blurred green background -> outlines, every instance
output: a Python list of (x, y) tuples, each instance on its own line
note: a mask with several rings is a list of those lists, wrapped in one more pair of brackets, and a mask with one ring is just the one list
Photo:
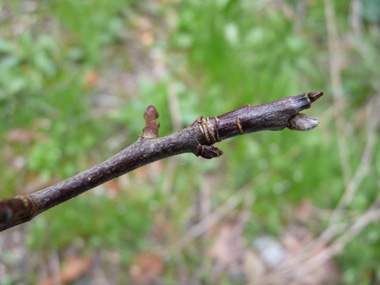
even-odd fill
[[(308, 254), (302, 263), (326, 249), (331, 256), (299, 277), (286, 272), (298, 285), (312, 275), (317, 284), (376, 284), (380, 279), (380, 229), (379, 225), (380, 147), (378, 140), (380, 102), (380, 2), (375, 0), (278, 0), (274, 1), (224, 0), (148, 0), (144, 1), (122, 0), (53, 1), (41, 0), (1, 0), (0, 9), (0, 199), (37, 191), (99, 163), (135, 141), (144, 126), (143, 113), (148, 105), (155, 105), (160, 115), (160, 137), (191, 124), (199, 115), (214, 116), (236, 109), (247, 103), (255, 105), (310, 91), (324, 90), (325, 95), (306, 113), (319, 118), (321, 126), (309, 132), (262, 132), (234, 138), (217, 145), (225, 152), (222, 157), (208, 161), (188, 154), (155, 163), (99, 187), (40, 215), (30, 222), (0, 234), (0, 284), (51, 284), (61, 272), (61, 282), (79, 284), (118, 284), (160, 282), (155, 284), (256, 284), (282, 284), (273, 279), (281, 268), (268, 268), (255, 242), (260, 237), (273, 237), (289, 259), (303, 250)], [(314, 275), (327, 261), (333, 264), (335, 278), (325, 275), (319, 279)], [(249, 260), (263, 263), (266, 269), (250, 265)], [(64, 270), (71, 271), (72, 277), (64, 280)], [(82, 271), (73, 274), (79, 263), (84, 267)], [(312, 251), (306, 247), (321, 241)], [(331, 229), (328, 239), (322, 234)], [(289, 235), (294, 244), (289, 247)]]

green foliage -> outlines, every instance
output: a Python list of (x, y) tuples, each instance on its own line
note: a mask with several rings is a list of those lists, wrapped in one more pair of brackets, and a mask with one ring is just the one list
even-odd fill
[[(88, 244), (91, 250), (99, 250), (105, 247), (120, 249), (121, 257), (124, 261), (128, 261), (132, 252), (142, 247), (142, 241), (150, 226), (153, 215), (153, 213), (149, 208), (149, 201), (139, 198), (131, 200), (130, 196), (124, 195), (116, 200), (86, 194), (83, 196), (66, 203), (51, 210), (50, 215), (43, 215), (33, 226), (27, 241), (30, 248), (34, 250), (43, 251), (47, 246), (53, 248), (62, 249), (78, 242)], [(93, 214), (98, 212), (98, 216)]]
[[(343, 276), (345, 284), (368, 284), (368, 275), (370, 275), (370, 271), (373, 269), (375, 274), (378, 274), (379, 262), (378, 257), (380, 253), (379, 248), (380, 230), (376, 227), (371, 227), (363, 231), (359, 238), (353, 240), (349, 243), (346, 251), (344, 255), (339, 256), (337, 259), (343, 264), (344, 268), (344, 272)], [(368, 245), (363, 248), (363, 244)], [(359, 255), (356, 253), (358, 252), (362, 253)]]
[(52, 12), (60, 21), (64, 27), (67, 27), (74, 37), (73, 47), (77, 48), (77, 52), (81, 56), (77, 59), (85, 63), (97, 63), (102, 57), (102, 51), (104, 46), (115, 42), (118, 32), (123, 25), (123, 19), (119, 15), (119, 11), (127, 12), (130, 0), (114, 0), (112, 1), (102, 0), (80, 1), (70, 0), (57, 1), (52, 4)]
[[(33, 106), (34, 101), (31, 99), (32, 95), (36, 95), (57, 76), (60, 68), (59, 47), (53, 38), (44, 35), (40, 36), (36, 39), (33, 39), (30, 33), (20, 34), (17, 40), (13, 41), (5, 39), (0, 39), (0, 71), (2, 75), (0, 78), (0, 119), (16, 125), (29, 123), (31, 118), (38, 112), (37, 106)], [(32, 108), (21, 113), (17, 112), (19, 105), (23, 106), (30, 103)]]
[(374, 0), (363, 0), (362, 3), (362, 8), (363, 6), (362, 13), (363, 18), (364, 18), (370, 22), (375, 22), (379, 23), (380, 19), (380, 5), (378, 1)]
[[(293, 217), (289, 213), (305, 198), (319, 208), (335, 208), (344, 190), (338, 141), (340, 133), (335, 130), (329, 71), (327, 36), (323, 1), (308, 1), (304, 15), (290, 16), (266, 1), (192, 0), (157, 5), (151, 1), (100, 0), (78, 1), (40, 1), (35, 11), (28, 14), (33, 21), (20, 20), (22, 31), (12, 33), (17, 17), (0, 24), (0, 135), (2, 141), (0, 157), (1, 187), (3, 195), (16, 195), (20, 184), (27, 184), (37, 176), (43, 179), (66, 178), (108, 157), (136, 139), (144, 125), (143, 113), (148, 105), (155, 105), (160, 115), (160, 137), (173, 132), (172, 95), (178, 100), (181, 123), (184, 127), (193, 122), (198, 115), (211, 116), (221, 114), (248, 103), (259, 104), (308, 91), (323, 90), (327, 93), (308, 113), (321, 118), (321, 126), (311, 132), (264, 132), (235, 138), (218, 145), (225, 153), (221, 158), (207, 161), (186, 154), (177, 159), (175, 170), (170, 170), (170, 162), (165, 161), (154, 177), (149, 173), (140, 182), (138, 174), (131, 173), (116, 199), (110, 199), (104, 188), (78, 197), (41, 215), (33, 221), (28, 229), (28, 245), (31, 250), (42, 251), (54, 248), (61, 250), (73, 243), (85, 244), (91, 250), (116, 248), (125, 262), (140, 249), (148, 248), (148, 233), (152, 230), (157, 212), (167, 212), (175, 235), (185, 234), (195, 195), (205, 185), (211, 185), (211, 204), (214, 208), (246, 185), (253, 185), (249, 190), (256, 198), (246, 230), (248, 241), (263, 233), (280, 234)], [(348, 1), (334, 1), (338, 31), (347, 42), (343, 43), (344, 63), (342, 76), (345, 105), (343, 119), (350, 123), (347, 134), (350, 175), (354, 172), (360, 161), (367, 138), (363, 116), (367, 103), (379, 89), (379, 3), (374, 0), (361, 1), (363, 26), (360, 35), (353, 36), (347, 16), (350, 10)], [(372, 225), (348, 244), (347, 249), (337, 259), (342, 269), (346, 284), (368, 283), (368, 271), (378, 267), (380, 233), (377, 225)], [(373, 157), (374, 164), (349, 209), (356, 213), (368, 208), (378, 191), (380, 148), (378, 142)], [(6, 142), (8, 132), (17, 128), (30, 129), (37, 133), (29, 142)], [(118, 84), (125, 89), (123, 80), (132, 81), (137, 94), (114, 94), (113, 87)], [(108, 99), (98, 105), (96, 96), (118, 95), (118, 103), (107, 110)], [(17, 15), (23, 1), (8, 1), (9, 15)], [(192, 268), (199, 264), (199, 257), (184, 252), (187, 265)], [(162, 69), (160, 75), (143, 65), (147, 57)], [(99, 78), (95, 87), (86, 81), (89, 71), (95, 72)], [(13, 166), (16, 156), (24, 159), (23, 173)], [(165, 279), (175, 280), (175, 271), (169, 262)], [(154, 40), (150, 46), (138, 41), (149, 32)], [(300, 1), (285, 1), (294, 12), (299, 12)], [(119, 73), (126, 76), (121, 81), (114, 80)], [(318, 233), (322, 229), (318, 225), (314, 230)], [(6, 282), (14, 282), (10, 274)], [(147, 28), (150, 20), (153, 32)], [(124, 75), (134, 72), (133, 78)], [(139, 27), (139, 20), (146, 24)]]

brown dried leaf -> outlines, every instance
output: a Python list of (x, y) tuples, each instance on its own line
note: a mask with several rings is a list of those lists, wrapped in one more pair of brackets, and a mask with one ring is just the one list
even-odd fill
[(118, 183), (120, 189), (122, 190), (129, 189), (131, 186), (131, 181), (130, 176), (126, 175), (123, 175), (116, 179)]
[(26, 129), (19, 128), (17, 129), (13, 129), (7, 132), (5, 136), (5, 141), (9, 143), (22, 143), (26, 144), (30, 142), (33, 138), (34, 136), (34, 132), (35, 131)]
[(139, 17), (136, 23), (138, 31), (138, 36), (140, 41), (143, 45), (148, 47), (152, 45), (155, 41), (155, 37), (153, 31), (153, 24), (151, 19), (147, 17)]
[(86, 87), (93, 87), (97, 83), (99, 79), (99, 75), (96, 71), (92, 70), (88, 70), (84, 77), (84, 83)]
[[(289, 270), (288, 278), (293, 280), (293, 284), (308, 284), (312, 285), (323, 284), (340, 284), (341, 282), (340, 278), (341, 274), (337, 265), (333, 259), (330, 259), (319, 265), (305, 275), (305, 268), (303, 267), (303, 263), (299, 264), (295, 264), (293, 269)], [(315, 239), (314, 235), (307, 229), (303, 227), (294, 225), (285, 233), (281, 239), (281, 241), (287, 251), (288, 258), (292, 258), (299, 253), (304, 251), (306, 247), (312, 243)], [(321, 244), (310, 251), (310, 255), (305, 262), (311, 260), (320, 253), (328, 248), (328, 244)]]
[(143, 166), (139, 168), (134, 171), (136, 175), (140, 180), (145, 182), (148, 179), (154, 182), (155, 181), (158, 179), (163, 170), (163, 162), (161, 161), (157, 161), (150, 164)]
[(72, 282), (76, 280), (81, 276), (88, 271), (91, 265), (91, 257), (84, 257), (70, 256), (65, 260), (65, 264), (60, 272), (59, 276), (54, 276), (41, 281), (37, 284), (42, 285), (53, 285), (63, 283), (67, 283)]
[(226, 266), (233, 264), (238, 258), (241, 254), (242, 250), (240, 246), (238, 241), (240, 237), (241, 233), (241, 229), (235, 221), (230, 223), (221, 225), (218, 230), (216, 236), (215, 241), (213, 245), (210, 249), (209, 254), (216, 262), (223, 264)]
[(149, 236), (151, 240), (153, 240), (155, 243), (166, 244), (170, 239), (173, 236), (174, 230), (172, 222), (167, 216), (166, 214), (162, 212), (157, 212), (154, 219), (154, 224)]
[(60, 275), (61, 275), (61, 282), (68, 283), (66, 282), (71, 282), (77, 279), (86, 272), (88, 271), (91, 265), (91, 258), (89, 257), (71, 257), (66, 260), (66, 264), (63, 268)]
[(120, 189), (119, 185), (116, 180), (111, 180), (107, 182), (103, 185), (109, 190), (109, 194), (112, 199), (113, 199), (117, 198), (120, 194)]
[(143, 253), (135, 256), (132, 260), (131, 265), (129, 271), (132, 278), (135, 282), (141, 283), (145, 283), (154, 281), (158, 277), (160, 276), (163, 271), (164, 267), (164, 262), (161, 256), (157, 254), (153, 253)]
[(312, 204), (307, 200), (303, 200), (296, 208), (295, 213), (295, 217), (297, 221), (304, 224), (308, 222), (310, 219), (312, 215)]
[(244, 254), (244, 263), (243, 268), (244, 274), (246, 278), (250, 283), (254, 283), (254, 281), (264, 277), (266, 273), (267, 270), (265, 265), (263, 261), (260, 257), (255, 251), (251, 250), (247, 250)]

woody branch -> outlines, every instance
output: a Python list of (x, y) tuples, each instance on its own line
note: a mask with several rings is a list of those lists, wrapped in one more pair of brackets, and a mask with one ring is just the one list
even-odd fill
[(269, 103), (257, 106), (246, 105), (234, 111), (218, 116), (204, 118), (200, 115), (193, 124), (180, 131), (164, 137), (158, 138), (159, 123), (155, 120), (159, 117), (156, 109), (152, 106), (148, 107), (144, 115), (146, 125), (136, 142), (107, 160), (59, 183), (34, 193), (26, 195), (20, 195), (0, 202), (0, 231), (7, 229), (30, 220), (37, 215), (82, 193), (97, 186), (142, 166), (168, 157), (184, 153), (193, 153), (197, 156), (209, 159), (220, 156), (224, 153), (213, 145), (218, 142), (239, 135), (265, 130), (278, 131), (287, 128), (292, 130), (307, 131), (312, 129), (319, 124), (317, 120), (298, 112), (310, 108), (312, 103), (322, 96), (323, 91), (305, 93), (297, 96), (283, 98)]

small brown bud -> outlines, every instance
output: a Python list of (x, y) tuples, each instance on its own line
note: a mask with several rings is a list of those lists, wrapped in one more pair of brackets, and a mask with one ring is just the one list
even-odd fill
[(319, 125), (319, 121), (316, 119), (304, 114), (298, 114), (296, 115), (290, 119), (289, 124), (289, 129), (293, 130), (302, 131), (308, 131), (318, 126)]

